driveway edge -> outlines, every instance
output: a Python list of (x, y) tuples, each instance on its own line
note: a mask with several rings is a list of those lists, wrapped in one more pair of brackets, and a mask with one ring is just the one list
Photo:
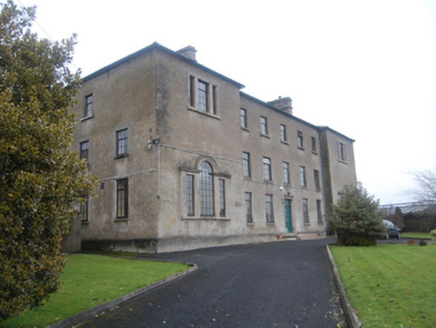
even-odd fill
[[(196, 264), (187, 262), (189, 263), (182, 263), (191, 266), (190, 268), (166, 278), (122, 296), (118, 298), (103, 304), (94, 307), (78, 314), (48, 326), (46, 328), (64, 328), (77, 326), (81, 323), (96, 316), (97, 315), (110, 310), (120, 304), (128, 300), (132, 299), (150, 291), (156, 289), (165, 285), (173, 281), (181, 278), (197, 270), (198, 268)], [(166, 260), (161, 262), (167, 262)]]
[(347, 323), (350, 328), (361, 328), (361, 323), (355, 312), (355, 310), (353, 309), (345, 291), (345, 289), (341, 280), (337, 266), (334, 259), (332, 255), (328, 244), (326, 244), (326, 248), (329, 260), (333, 273), (336, 285), (338, 290), (341, 303)]

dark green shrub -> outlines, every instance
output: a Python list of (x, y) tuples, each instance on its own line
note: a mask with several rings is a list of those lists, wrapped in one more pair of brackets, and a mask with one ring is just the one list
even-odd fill
[(337, 245), (352, 246), (367, 246), (376, 245), (376, 240), (382, 237), (386, 232), (386, 228), (382, 222), (383, 214), (379, 207), (378, 201), (377, 203), (367, 192), (360, 184), (356, 187), (351, 187), (346, 191), (335, 205), (333, 205), (332, 210), (328, 215), (329, 225), (337, 231), (338, 237)]

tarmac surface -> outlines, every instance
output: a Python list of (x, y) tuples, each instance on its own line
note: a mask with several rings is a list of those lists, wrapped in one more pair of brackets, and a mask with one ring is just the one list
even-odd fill
[(199, 269), (182, 278), (120, 304), (117, 308), (96, 317), (80, 325), (80, 327), (259, 327), (291, 327), (296, 328), (317, 327), (346, 327), (344, 318), (333, 277), (327, 257), (325, 245), (334, 242), (333, 238), (303, 241), (283, 241), (271, 243), (232, 246), (144, 256), (144, 259), (151, 259), (195, 263)]

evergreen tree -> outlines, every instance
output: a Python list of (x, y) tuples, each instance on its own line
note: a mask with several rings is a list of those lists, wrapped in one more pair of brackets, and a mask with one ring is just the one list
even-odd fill
[(74, 117), (68, 113), (77, 90), (79, 79), (78, 74), (71, 74), (68, 67), (72, 59), (74, 37), (59, 43), (39, 38), (29, 30), (35, 15), (35, 7), (20, 9), (11, 1), (1, 4), (0, 21), (0, 227), (0, 318), (6, 319), (22, 313), (27, 309), (38, 305), (60, 287), (59, 279), (66, 261), (60, 249), (62, 239), (68, 232), (72, 220), (77, 215), (71, 204), (86, 197), (92, 187), (93, 182), (85, 171), (86, 164), (68, 149), (72, 140), (72, 129), (75, 123)]
[(332, 210), (328, 217), (329, 223), (337, 232), (338, 236), (337, 245), (346, 245), (363, 246), (376, 245), (376, 239), (380, 238), (386, 233), (386, 227), (382, 224), (383, 213), (379, 208), (378, 202), (368, 195), (367, 191), (360, 184), (356, 187), (351, 187), (344, 193), (339, 201), (332, 208)]

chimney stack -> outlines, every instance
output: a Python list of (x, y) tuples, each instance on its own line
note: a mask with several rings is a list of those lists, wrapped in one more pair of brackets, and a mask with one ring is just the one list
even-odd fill
[(192, 60), (196, 61), (196, 49), (192, 46), (188, 46), (184, 48), (177, 51), (177, 53)]
[(268, 102), (268, 104), (277, 108), (292, 115), (292, 99), (289, 97), (283, 97), (285, 98), (280, 97), (279, 98), (273, 101)]

